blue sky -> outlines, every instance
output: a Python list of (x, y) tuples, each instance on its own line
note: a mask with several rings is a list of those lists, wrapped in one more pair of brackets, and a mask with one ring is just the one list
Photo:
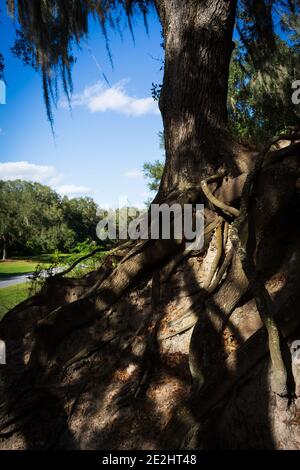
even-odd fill
[[(162, 122), (157, 106), (151, 98), (151, 84), (162, 82), (161, 64), (158, 59), (162, 58), (160, 26), (154, 11), (149, 15), (149, 37), (146, 32), (142, 18), (136, 18), (134, 22), (135, 44), (128, 29), (124, 24), (123, 39), (117, 32), (109, 31), (110, 46), (114, 65), (112, 69), (100, 29), (95, 23), (91, 23), (89, 38), (81, 44), (73, 70), (74, 91), (72, 113), (67, 109), (63, 95), (54, 116), (55, 140), (45, 114), (40, 75), (13, 58), (9, 51), (15, 36), (13, 22), (1, 11), (0, 37), (1, 51), (5, 57), (6, 105), (0, 105), (0, 179), (13, 179), (19, 177), (23, 179), (40, 181), (69, 196), (92, 196), (100, 206), (117, 206), (119, 197), (127, 197), (130, 204), (141, 205), (149, 196), (146, 182), (141, 173), (143, 162), (162, 158), (162, 151), (159, 147), (158, 132), (162, 130)], [(103, 72), (108, 79), (110, 88), (103, 79)]]

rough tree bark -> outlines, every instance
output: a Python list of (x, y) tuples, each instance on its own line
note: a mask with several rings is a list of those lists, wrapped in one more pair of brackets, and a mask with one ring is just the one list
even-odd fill
[[(196, 253), (194, 260), (181, 251), (184, 244), (170, 240), (150, 240), (132, 247), (114, 270), (112, 263), (75, 284), (69, 280), (53, 279), (40, 294), (12, 310), (0, 324), (0, 337), (7, 341), (8, 363), (0, 387), (0, 448), (161, 448), (165, 446), (169, 448), (300, 448), (299, 417), (300, 367), (293, 363), (294, 395), (277, 396), (270, 387), (272, 375), (269, 365), (266, 333), (249, 291), (249, 283), (242, 270), (241, 261), (232, 247), (226, 252), (229, 227), (239, 211), (236, 206), (226, 213), (226, 204), (238, 201), (254, 154), (234, 143), (227, 132), (227, 86), (236, 4), (236, 0), (156, 0), (156, 7), (163, 27), (165, 47), (165, 69), (160, 104), (164, 125), (166, 165), (156, 201), (189, 201), (189, 190), (193, 201), (211, 201), (206, 213), (207, 248), (215, 227), (218, 241), (217, 257), (207, 263), (221, 265), (216, 277), (205, 275), (205, 252)], [(282, 326), (282, 340), (295, 337), (299, 323), (296, 306), (299, 300), (300, 244), (294, 213), (299, 214), (299, 195), (295, 188), (299, 173), (299, 147), (295, 146), (288, 164), (265, 169), (251, 203), (248, 235), (254, 245), (259, 268), (260, 282), (265, 283), (275, 276), (268, 288), (274, 300), (276, 318)], [(192, 387), (193, 369), (204, 372), (204, 385), (199, 389)], [(224, 169), (230, 177), (215, 191), (213, 174), (219, 176)], [(251, 234), (251, 220), (255, 222), (255, 235)], [(190, 343), (198, 354), (189, 354)], [(191, 327), (196, 326), (191, 342)], [(215, 200), (221, 201), (216, 211)], [(220, 224), (224, 225), (223, 241)]]
[(200, 180), (218, 171), (222, 165), (233, 171), (234, 165), (232, 141), (227, 134), (227, 99), (229, 64), (234, 45), (232, 37), (235, 18), (236, 0), (212, 0), (208, 2), (188, 0), (184, 2), (177, 0), (155, 2), (163, 27), (165, 54), (164, 76), (159, 105), (163, 119), (166, 155), (166, 164), (160, 188), (160, 194), (162, 199), (172, 192), (176, 193), (199, 187)]

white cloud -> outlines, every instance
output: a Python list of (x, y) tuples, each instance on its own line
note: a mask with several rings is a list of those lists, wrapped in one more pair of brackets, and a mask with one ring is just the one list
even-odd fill
[(6, 180), (4, 181), (20, 179), (27, 181), (38, 182), (52, 187), (62, 195), (66, 195), (85, 194), (91, 191), (87, 186), (79, 186), (72, 184), (61, 184), (64, 177), (52, 166), (32, 164), (26, 161), (20, 161), (18, 162), (10, 162), (0, 163), (0, 180)]
[(124, 175), (125, 177), (134, 179), (137, 178), (142, 178), (143, 176), (143, 175), (142, 171), (134, 169), (135, 170), (130, 170), (125, 172)]
[(26, 161), (21, 161), (17, 162), (10, 162), (0, 163), (0, 179), (5, 180), (13, 180), (20, 179), (30, 181), (34, 181), (45, 184), (51, 185), (55, 185), (62, 179), (62, 175), (60, 175), (54, 167), (45, 165), (38, 165), (30, 163)]
[(62, 195), (69, 195), (67, 196), (78, 194), (85, 194), (91, 191), (91, 189), (85, 186), (67, 185), (61, 185), (63, 186), (59, 186), (55, 189)]
[[(126, 81), (122, 80), (111, 87), (100, 81), (93, 85), (85, 87), (82, 93), (74, 95), (71, 103), (72, 107), (83, 106), (93, 113), (100, 112), (112, 111), (131, 116), (140, 116), (148, 114), (158, 114), (159, 112), (157, 104), (151, 97), (143, 98), (138, 98), (128, 95), (125, 90), (125, 85)], [(62, 101), (61, 106), (65, 108), (67, 107), (67, 103)]]

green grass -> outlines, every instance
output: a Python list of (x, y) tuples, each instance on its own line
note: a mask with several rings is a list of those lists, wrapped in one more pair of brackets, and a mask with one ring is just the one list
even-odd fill
[[(35, 271), (37, 266), (39, 265), (46, 269), (52, 264), (64, 266), (68, 266), (77, 259), (81, 257), (85, 253), (65, 254), (60, 253), (59, 255), (53, 254), (42, 254), (25, 258), (21, 257), (17, 259), (10, 259), (7, 261), (0, 261), (0, 279), (7, 276), (15, 276), (30, 273)], [(85, 261), (84, 264), (87, 265), (85, 271), (87, 270), (96, 269), (102, 259), (106, 256), (107, 252), (105, 251), (99, 253), (89, 260)]]
[[(56, 255), (46, 254), (24, 259), (11, 259), (4, 262), (0, 262), (0, 280), (6, 276), (15, 275), (19, 275), (34, 272), (38, 264), (46, 268), (54, 261)], [(15, 285), (1, 288), (1, 281), (0, 284), (0, 320), (5, 314), (5, 313), (19, 303), (26, 299), (29, 295), (29, 283)], [(107, 254), (108, 252), (104, 251), (99, 253), (90, 259), (83, 261), (83, 265), (77, 267), (68, 275), (78, 277), (92, 270), (97, 269)], [(74, 254), (59, 254), (59, 260), (64, 267), (66, 267), (78, 258), (79, 258), (84, 254), (82, 253)]]
[(0, 288), (0, 321), (6, 313), (15, 306), (29, 297), (29, 286), (25, 283), (23, 284), (19, 284), (3, 288)]
[(43, 268), (49, 267), (52, 263), (56, 262), (60, 260), (64, 261), (64, 258), (70, 256), (69, 254), (59, 254), (59, 260), (55, 256), (54, 254), (43, 254), (38, 256), (26, 257), (19, 257), (16, 259), (10, 259), (7, 261), (0, 261), (0, 279), (5, 276), (26, 274), (29, 273), (34, 272), (37, 266), (41, 264)]
[(1, 277), (12, 275), (16, 275), (29, 273), (35, 271), (35, 269), (38, 263), (37, 261), (17, 260), (11, 260), (7, 261), (1, 261), (0, 264), (0, 279), (1, 281)]

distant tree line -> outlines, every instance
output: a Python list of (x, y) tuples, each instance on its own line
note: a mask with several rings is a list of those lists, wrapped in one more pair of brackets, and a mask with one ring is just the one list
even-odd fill
[(49, 187), (39, 183), (20, 180), (13, 181), (0, 181), (0, 241), (2, 245), (2, 256), (4, 260), (8, 255), (28, 255), (44, 253), (52, 253), (57, 250), (64, 252), (68, 252), (82, 242), (99, 242), (96, 233), (96, 226), (99, 220), (97, 216), (97, 205), (92, 198), (87, 197), (73, 198), (63, 197)]

